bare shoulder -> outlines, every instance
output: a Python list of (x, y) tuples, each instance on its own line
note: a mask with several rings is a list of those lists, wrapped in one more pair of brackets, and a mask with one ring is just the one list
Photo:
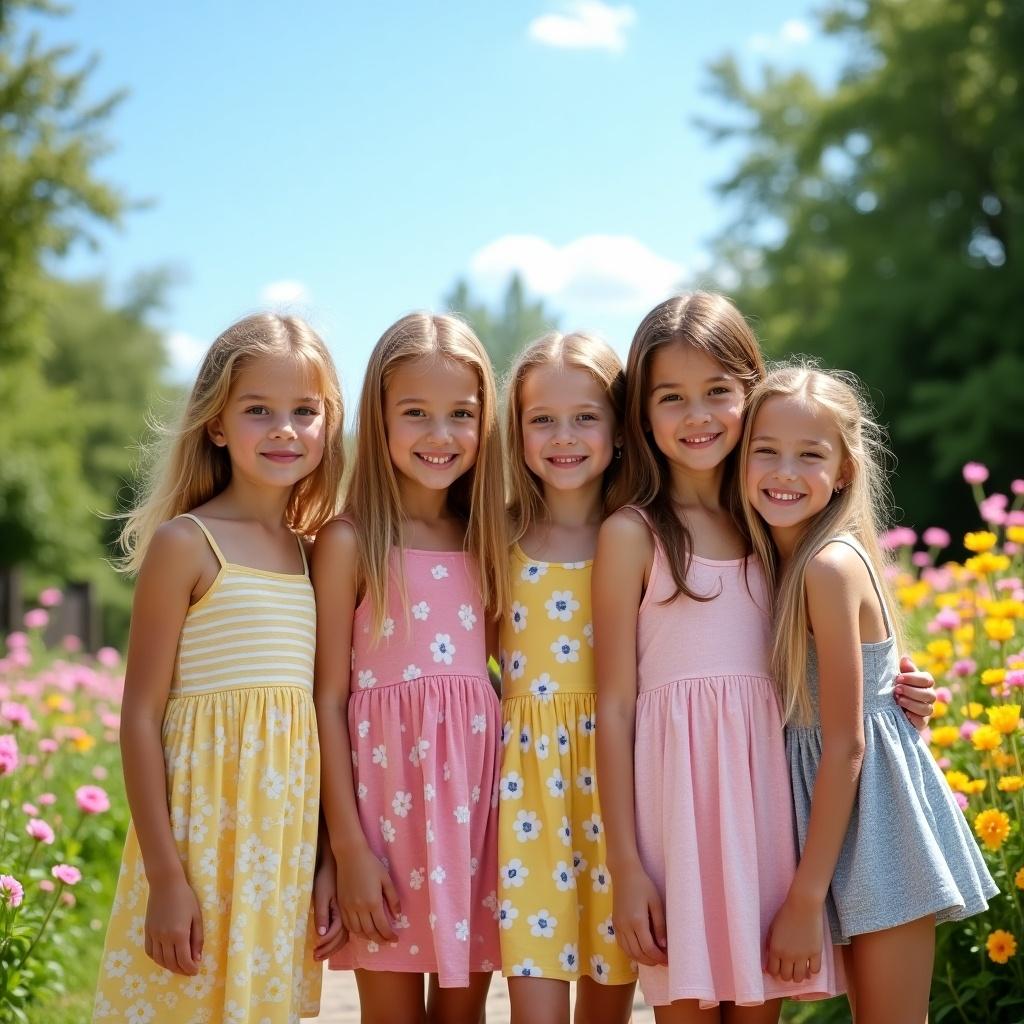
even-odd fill
[(861, 556), (847, 544), (840, 542), (829, 542), (808, 561), (805, 578), (808, 597), (814, 600), (828, 600), (864, 592), (865, 588), (872, 589), (870, 574)]
[(359, 534), (355, 524), (348, 519), (342, 518), (335, 518), (322, 527), (317, 536), (313, 547), (314, 555), (328, 554), (333, 557), (342, 557), (351, 558), (358, 554)]
[(642, 545), (645, 551), (653, 547), (653, 540), (650, 529), (643, 517), (636, 509), (622, 508), (613, 513), (604, 520), (599, 530), (599, 543), (633, 545)]
[(176, 517), (162, 524), (155, 530), (146, 552), (145, 563), (175, 564), (198, 571), (202, 566), (209, 550), (209, 544), (201, 528), (193, 521), (185, 517)]

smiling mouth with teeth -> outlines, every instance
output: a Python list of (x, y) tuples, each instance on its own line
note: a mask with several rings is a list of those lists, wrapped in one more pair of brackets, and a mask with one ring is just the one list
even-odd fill
[(456, 454), (438, 454), (416, 453), (418, 458), (430, 465), (437, 466), (444, 466), (449, 464), (456, 459)]
[(721, 435), (718, 433), (709, 433), (707, 434), (696, 435), (685, 437), (680, 439), (681, 443), (688, 446), (701, 446), (709, 444), (716, 440)]
[(570, 466), (577, 465), (583, 462), (586, 457), (581, 455), (576, 455), (572, 456), (555, 456), (549, 457), (547, 461), (558, 466)]
[(766, 489), (762, 492), (767, 495), (772, 501), (780, 503), (792, 503), (806, 496), (802, 493), (783, 491), (779, 491)]

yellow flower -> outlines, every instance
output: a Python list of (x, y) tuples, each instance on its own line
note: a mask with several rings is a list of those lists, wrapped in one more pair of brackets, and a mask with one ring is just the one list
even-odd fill
[(998, 539), (995, 533), (987, 531), (968, 532), (964, 537), (964, 547), (968, 550), (977, 554), (988, 552), (996, 545)]
[(971, 736), (972, 743), (975, 749), (979, 751), (990, 751), (995, 749), (1001, 745), (1002, 741), (1002, 737), (998, 730), (990, 725), (983, 725), (976, 729)]
[(984, 710), (983, 705), (977, 702), (970, 702), (961, 709), (961, 713), (967, 718), (976, 719), (980, 717)]
[(1016, 761), (1015, 756), (1011, 753), (1004, 752), (1000, 750), (995, 750), (990, 756), (997, 770), (1002, 771), (1014, 766)]
[(985, 789), (987, 785), (987, 780), (983, 779), (977, 779), (975, 780), (971, 780), (964, 789), (965, 794), (970, 795), (976, 795), (982, 793)]
[(1008, 735), (1016, 731), (1020, 720), (1021, 704), (1005, 704), (991, 707), (987, 709), (987, 714), (990, 724), (1001, 733)]
[(931, 735), (931, 743), (937, 747), (943, 748), (952, 746), (958, 740), (960, 735), (959, 730), (956, 726), (941, 726), (932, 730)]
[(89, 752), (95, 745), (96, 741), (94, 737), (88, 734), (83, 734), (73, 739), (73, 744), (76, 750), (80, 752)]
[(937, 594), (935, 598), (935, 604), (939, 609), (950, 607), (955, 608), (959, 605), (961, 600), (958, 592), (948, 592)]
[(986, 618), (983, 623), (985, 631), (990, 640), (1000, 642), (1004, 642), (1012, 638), (1014, 634), (1014, 625), (1013, 620)]
[(926, 600), (930, 591), (930, 586), (922, 581), (905, 586), (901, 586), (896, 589), (897, 598), (906, 610), (913, 609), (921, 606)]
[(991, 668), (983, 671), (981, 675), (981, 681), (985, 686), (992, 687), (1000, 684), (1005, 681), (1006, 670), (1002, 668)]
[(998, 780), (997, 786), (1000, 791), (1011, 793), (1017, 792), (1024, 788), (1024, 777), (1017, 775), (1015, 776), (1006, 776)]
[(1015, 884), (1017, 888), (1024, 890), (1024, 867), (1020, 868), (1015, 876)]
[(1010, 560), (1008, 556), (1002, 555), (997, 555), (987, 552), (965, 560), (965, 567), (970, 571), (978, 575), (986, 575), (1004, 571), (1009, 568)]
[(1021, 618), (1024, 611), (1024, 603), (1011, 599), (1003, 600), (987, 600), (982, 602), (982, 606), (987, 615), (993, 618), (1010, 619)]
[(946, 770), (945, 776), (950, 788), (955, 792), (966, 792), (970, 782), (970, 780), (966, 773), (956, 770)]
[(936, 699), (933, 706), (932, 713), (932, 719), (944, 716), (948, 711), (948, 705), (943, 701)]
[(973, 623), (967, 623), (955, 629), (953, 635), (957, 642), (970, 643), (974, 641), (975, 632)]
[(1009, 541), (1019, 544), (1024, 544), (1024, 526), (1009, 526), (1006, 531), (1006, 536)]
[(953, 654), (953, 644), (949, 639), (943, 638), (928, 642), (926, 649), (934, 658), (947, 661), (951, 659)]
[(1006, 813), (995, 809), (989, 809), (979, 813), (974, 819), (974, 830), (976, 834), (988, 850), (993, 851), (1000, 849), (1010, 832), (1010, 819)]
[(1013, 934), (1000, 929), (992, 932), (986, 942), (986, 946), (989, 958), (995, 963), (1004, 964), (1016, 954), (1017, 944)]

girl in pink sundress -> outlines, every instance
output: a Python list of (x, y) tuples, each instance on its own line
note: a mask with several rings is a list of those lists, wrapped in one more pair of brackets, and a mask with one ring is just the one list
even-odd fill
[[(363, 1021), (480, 1021), (492, 970), (498, 965), (496, 796), (501, 730), (499, 706), (488, 677), (487, 662), (496, 645), (496, 620), (507, 606), (507, 547), (502, 514), (502, 467), (493, 375), (484, 350), (468, 326), (452, 316), (411, 314), (385, 332), (370, 358), (360, 403), (356, 459), (345, 515), (322, 530), (313, 552), (313, 576), (317, 602), (316, 704), (323, 759), (323, 810), (337, 867), (338, 902), (350, 939), (329, 966), (356, 971)], [(433, 976), (425, 1002), (423, 975)]]

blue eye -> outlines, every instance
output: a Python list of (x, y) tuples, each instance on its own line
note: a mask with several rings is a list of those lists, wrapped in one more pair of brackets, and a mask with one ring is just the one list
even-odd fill
[(262, 415), (268, 412), (267, 408), (264, 406), (251, 406), (245, 410), (246, 414)]

